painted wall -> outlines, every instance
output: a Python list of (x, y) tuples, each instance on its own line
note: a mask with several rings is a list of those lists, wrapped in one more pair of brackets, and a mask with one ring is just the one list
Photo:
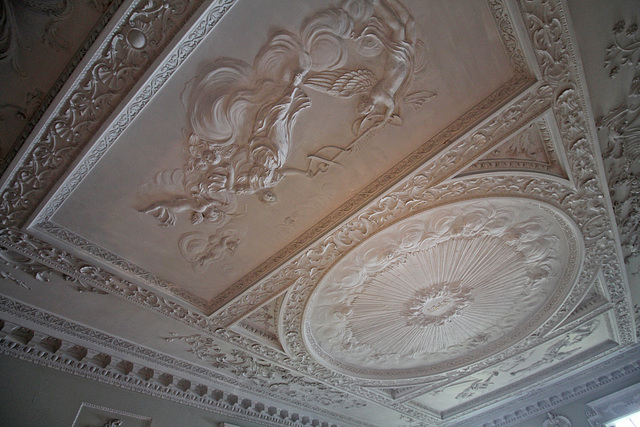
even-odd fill
[(126, 390), (0, 354), (0, 426), (5, 427), (71, 427), (81, 404), (84, 402), (152, 418), (152, 427), (205, 427), (216, 427), (221, 421), (244, 427), (253, 427), (259, 425), (236, 420), (210, 412)]

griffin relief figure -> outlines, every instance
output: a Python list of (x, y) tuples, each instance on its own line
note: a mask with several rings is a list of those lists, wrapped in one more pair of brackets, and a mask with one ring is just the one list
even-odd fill
[[(296, 174), (311, 178), (325, 171), (345, 153), (387, 124), (398, 125), (402, 123), (403, 107), (408, 106), (416, 109), (435, 94), (424, 91), (408, 93), (415, 74), (423, 68), (422, 43), (416, 36), (415, 24), (408, 10), (397, 0), (343, 0), (339, 6), (321, 10), (305, 20), (298, 34), (282, 30), (275, 32), (258, 53), (252, 65), (240, 60), (220, 58), (192, 81), (187, 104), (186, 160), (179, 174), (182, 194), (164, 197), (145, 206), (140, 212), (153, 216), (164, 226), (173, 226), (181, 215), (190, 217), (193, 225), (207, 221), (221, 228), (236, 212), (238, 195), (255, 194), (265, 203), (274, 203), (278, 199), (272, 191), (287, 175)], [(357, 118), (352, 124), (353, 138), (342, 146), (328, 146), (307, 155), (307, 167), (293, 167), (286, 162), (294, 151), (301, 149), (300, 142), (293, 141), (292, 134), (301, 112), (313, 105), (308, 90), (321, 92), (337, 98), (359, 97), (355, 107)]]

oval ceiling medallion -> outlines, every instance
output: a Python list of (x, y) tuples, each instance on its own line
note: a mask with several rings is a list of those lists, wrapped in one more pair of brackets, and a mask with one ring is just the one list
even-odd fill
[(356, 376), (374, 379), (400, 379), (433, 374), (469, 364), (496, 353), (530, 334), (557, 311), (574, 283), (582, 256), (582, 245), (574, 226), (563, 214), (551, 207), (528, 200), (495, 198), (462, 202), (431, 209), (399, 222), (378, 233), (346, 254), (322, 279), (309, 300), (304, 317), (305, 340), (313, 356), (330, 368)]

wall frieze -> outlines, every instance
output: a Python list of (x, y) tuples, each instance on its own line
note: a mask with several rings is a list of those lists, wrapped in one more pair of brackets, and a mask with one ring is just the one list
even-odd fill
[(634, 73), (629, 86), (627, 99), (614, 107), (596, 121), (597, 129), (606, 131), (606, 138), (603, 142), (603, 156), (609, 188), (626, 263), (640, 254), (640, 171), (637, 166), (640, 161), (640, 35), (637, 24), (620, 21), (613, 27), (613, 41), (606, 51), (604, 65), (610, 72), (610, 77), (621, 79), (620, 70), (631, 68)]

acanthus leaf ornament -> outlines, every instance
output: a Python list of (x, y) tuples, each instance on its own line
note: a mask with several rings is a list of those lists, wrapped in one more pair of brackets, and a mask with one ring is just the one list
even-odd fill
[(613, 43), (607, 47), (604, 62), (604, 68), (609, 69), (610, 77), (614, 78), (618, 74), (623, 66), (630, 66), (634, 67), (640, 65), (640, 39), (638, 36), (638, 26), (635, 22), (627, 24), (624, 20), (616, 22), (613, 28)]
[[(75, 277), (72, 275), (63, 274), (48, 266), (20, 253), (14, 251), (4, 245), (0, 244), (0, 263), (13, 268), (26, 274), (43, 283), (52, 281), (57, 282), (61, 282), (78, 292), (89, 292), (99, 294), (105, 294), (108, 293), (88, 283), (80, 277)], [(0, 277), (8, 278), (24, 288), (29, 290), (33, 289), (23, 281), (6, 272), (0, 272)], [(56, 256), (56, 249), (48, 251), (47, 256)]]

